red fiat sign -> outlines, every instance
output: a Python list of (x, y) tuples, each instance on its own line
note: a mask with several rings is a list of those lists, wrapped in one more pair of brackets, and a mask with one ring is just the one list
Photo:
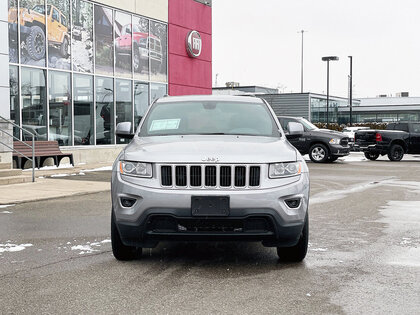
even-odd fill
[(187, 36), (186, 41), (186, 48), (189, 56), (195, 58), (200, 56), (202, 48), (202, 40), (200, 34), (196, 31), (190, 31)]

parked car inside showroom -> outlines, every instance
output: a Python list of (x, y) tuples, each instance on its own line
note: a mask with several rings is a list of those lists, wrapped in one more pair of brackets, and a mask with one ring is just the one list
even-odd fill
[[(161, 241), (260, 241), (265, 246), (276, 247), (279, 258), (286, 261), (300, 261), (304, 259), (307, 251), (309, 230), (308, 224), (309, 176), (307, 165), (299, 152), (289, 143), (270, 106), (262, 99), (251, 97), (202, 95), (202, 96), (163, 97), (150, 106), (134, 135), (130, 121), (118, 124), (116, 135), (133, 139), (118, 156), (113, 166), (111, 187), (112, 199), (111, 235), (113, 255), (120, 260), (128, 260), (139, 256), (142, 249), (154, 247)], [(289, 122), (289, 135), (300, 137), (304, 131), (300, 124)]]
[[(279, 116), (278, 118), (292, 145), (296, 147), (302, 155), (308, 154), (312, 162), (319, 163), (332, 162), (337, 160), (340, 157), (346, 156), (350, 154), (349, 138), (345, 135), (343, 133), (326, 129), (320, 129), (304, 118), (300, 117)], [(293, 122), (302, 125), (304, 132), (301, 137), (289, 137), (288, 123)]]

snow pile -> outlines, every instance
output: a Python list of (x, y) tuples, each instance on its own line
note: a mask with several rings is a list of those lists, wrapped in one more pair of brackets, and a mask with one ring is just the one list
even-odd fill
[(103, 166), (105, 167), (101, 167), (93, 169), (88, 169), (82, 171), (84, 172), (90, 172), (105, 171), (110, 171), (112, 170), (112, 166)]
[(91, 242), (93, 243), (87, 242), (87, 244), (85, 245), (76, 245), (71, 247), (71, 250), (76, 250), (80, 251), (80, 255), (84, 254), (88, 254), (99, 251), (99, 247), (106, 243), (110, 243), (112, 241), (108, 239), (105, 239), (105, 240), (97, 242)]
[(24, 250), (25, 248), (33, 246), (32, 244), (19, 244), (21, 245), (6, 243), (8, 244), (0, 244), (0, 253), (7, 252), (16, 252)]
[(11, 204), (9, 205), (0, 205), (0, 209), (3, 208), (11, 207), (15, 206), (15, 204)]

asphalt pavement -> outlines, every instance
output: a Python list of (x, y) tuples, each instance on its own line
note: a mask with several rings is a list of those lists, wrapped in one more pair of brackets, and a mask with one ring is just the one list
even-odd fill
[[(119, 262), (113, 258), (110, 243), (110, 193), (107, 191), (0, 207), (0, 314), (67, 313), (103, 313), (184, 314), (188, 313), (265, 314), (417, 314), (420, 307), (420, 163), (409, 159), (398, 163), (386, 161), (342, 161), (321, 165), (308, 163), (311, 172), (310, 247), (305, 261), (298, 264), (285, 264), (278, 261), (275, 249), (265, 248), (258, 243), (163, 243), (153, 250), (145, 250), (142, 258), (131, 262)], [(95, 182), (102, 183), (109, 181), (110, 171), (86, 173), (82, 176), (69, 176), (60, 178), (61, 183)]]

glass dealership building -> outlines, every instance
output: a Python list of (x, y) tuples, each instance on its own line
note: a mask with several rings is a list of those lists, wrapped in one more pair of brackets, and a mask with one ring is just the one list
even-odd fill
[[(213, 88), (213, 94), (220, 95), (253, 95), (263, 98), (270, 104), (274, 111), (279, 116), (288, 116), (303, 117), (314, 123), (327, 123), (327, 98), (325, 94), (309, 93), (277, 93), (276, 89), (272, 89), (258, 86), (238, 86), (236, 87), (221, 87)], [(352, 123), (370, 123), (374, 122), (381, 123), (400, 121), (420, 121), (420, 97), (408, 97), (408, 93), (399, 93), (407, 96), (365, 98), (359, 98), (353, 99), (352, 118)], [(349, 99), (341, 97), (329, 96), (328, 119), (330, 123), (347, 124), (350, 122), (350, 112)]]
[[(211, 94), (211, 1), (181, 0), (103, 0), (99, 1), (77, 0), (2, 0), (8, 4), (0, 7), (1, 11), (7, 10), (7, 34), (1, 34), (0, 40), (5, 39), (8, 44), (8, 110), (0, 109), (0, 115), (11, 120), (36, 135), (36, 140), (55, 140), (63, 147), (114, 145), (124, 143), (124, 139), (115, 136), (115, 127), (120, 122), (130, 121), (135, 129), (150, 104), (163, 95)], [(187, 34), (193, 30), (199, 31), (202, 38), (202, 51), (199, 57), (193, 58), (188, 55), (185, 47)], [(14, 135), (24, 140), (30, 140), (15, 128)], [(4, 61), (0, 66), (6, 72)]]

